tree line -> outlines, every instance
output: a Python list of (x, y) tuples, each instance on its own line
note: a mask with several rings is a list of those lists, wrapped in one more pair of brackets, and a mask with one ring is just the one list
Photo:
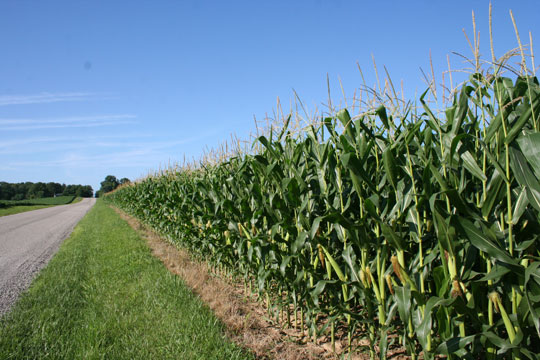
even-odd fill
[(12, 183), (4, 182), (0, 182), (0, 200), (22, 200), (48, 197), (52, 197), (60, 195), (86, 197), (92, 197), (94, 192), (92, 187), (89, 185), (69, 185), (52, 182), (47, 183), (39, 182), (36, 183), (30, 182)]
[(127, 178), (121, 178), (120, 180), (115, 177), (117, 176), (109, 175), (105, 177), (104, 181), (100, 182), (101, 187), (96, 193), (96, 197), (100, 197), (104, 194), (114, 190), (119, 186), (125, 184), (130, 183), (130, 180)]

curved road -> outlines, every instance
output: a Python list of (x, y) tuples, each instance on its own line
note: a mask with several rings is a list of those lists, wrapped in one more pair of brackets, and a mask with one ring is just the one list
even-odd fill
[(35, 275), (43, 268), (57, 251), (60, 245), (71, 233), (74, 227), (95, 203), (96, 199), (88, 198), (74, 204), (57, 206), (8, 216), (0, 217), (0, 316), (7, 312), (17, 299), (20, 293), (28, 288)]

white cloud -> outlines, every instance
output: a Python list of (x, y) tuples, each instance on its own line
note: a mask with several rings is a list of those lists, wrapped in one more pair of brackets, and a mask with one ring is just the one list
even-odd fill
[(143, 148), (121, 152), (93, 155), (70, 153), (61, 158), (42, 161), (15, 161), (6, 165), (16, 168), (39, 167), (53, 167), (82, 168), (86, 169), (93, 168), (100, 168), (106, 166), (125, 167), (129, 167), (155, 164), (156, 156), (161, 155), (152, 148)]
[(104, 147), (110, 145), (111, 147), (115, 146), (119, 147), (126, 143), (123, 140), (128, 139), (134, 141), (130, 144), (136, 145), (140, 145), (143, 140), (153, 136), (149, 134), (133, 133), (126, 133), (124, 134), (104, 134), (88, 136), (43, 136), (31, 137), (25, 136), (21, 138), (6, 140), (0, 142), (0, 154), (21, 154), (41, 152), (49, 152), (68, 149), (99, 146)]
[(81, 101), (90, 99), (92, 95), (91, 93), (77, 92), (72, 92), (70, 93), (45, 93), (29, 95), (0, 95), (0, 106), (14, 105), (29, 104), (52, 103), (56, 102), (77, 101)]
[(81, 116), (70, 117), (56, 118), (30, 119), (28, 118), (10, 118), (6, 119), (4, 118), (0, 118), (0, 125), (10, 125), (33, 124), (43, 124), (66, 123), (70, 123), (85, 122), (105, 120), (118, 119), (132, 119), (137, 117), (131, 114), (112, 114), (110, 115)]
[[(99, 178), (107, 173), (122, 174), (130, 178), (135, 178), (143, 174), (155, 172), (157, 168), (162, 169), (173, 166), (180, 161), (185, 150), (184, 144), (196, 142), (210, 136), (214, 131), (202, 132), (196, 136), (176, 139), (170, 134), (154, 134), (134, 129), (125, 132), (115, 133), (107, 132), (86, 136), (79, 132), (74, 136), (51, 134), (37, 134), (29, 135), (21, 132), (15, 136), (6, 137), (6, 141), (0, 141), (0, 174), (4, 173), (6, 178), (15, 181), (19, 179), (32, 179), (33, 174), (40, 174), (44, 178), (56, 179), (60, 175), (65, 177), (69, 171), (88, 180), (76, 180), (81, 183), (90, 183), (98, 188)], [(60, 182), (73, 183), (75, 180), (60, 180)], [(13, 173), (18, 174), (17, 178), (11, 177)], [(21, 174), (27, 174), (23, 178)]]
[(11, 131), (25, 131), (32, 130), (49, 129), (72, 128), (78, 128), (97, 127), (104, 126), (123, 125), (136, 123), (133, 121), (102, 121), (100, 122), (81, 123), (69, 124), (51, 124), (35, 125), (17, 126), (13, 126), (2, 128), (2, 130)]
[(130, 114), (116, 114), (112, 115), (81, 116), (77, 117), (54, 118), (42, 119), (16, 119), (12, 118), (8, 119), (0, 119), (0, 128), (4, 131), (17, 131), (24, 130), (47, 129), (72, 128), (107, 126), (115, 125), (132, 124), (137, 116)]
[[(48, 153), (55, 154), (47, 160), (8, 160), (3, 165), (12, 169), (57, 167), (70, 168), (100, 168), (104, 166), (125, 167), (150, 167), (155, 166), (162, 160), (170, 157), (170, 151), (176, 147), (197, 140), (197, 138), (190, 138), (178, 140), (167, 140), (147, 141), (143, 140), (143, 136), (136, 136), (131, 139), (139, 139), (139, 141), (117, 142), (107, 142), (107, 138), (116, 138), (120, 140), (122, 136), (105, 136), (101, 138), (97, 137), (93, 139), (83, 138), (68, 139), (60, 137), (49, 137), (35, 138), (26, 145), (23, 138), (19, 142), (14, 140), (7, 146), (0, 145), (0, 155), (8, 155), (41, 154)], [(103, 152), (104, 147), (110, 149)]]
[[(0, 155), (7, 155), (12, 154), (21, 155), (26, 154), (63, 152), (77, 150), (90, 150), (109, 149), (120, 148), (124, 149), (128, 148), (137, 149), (143, 148), (147, 149), (151, 149), (155, 151), (170, 148), (197, 140), (194, 138), (175, 141), (143, 141), (141, 137), (133, 138), (140, 140), (126, 142), (122, 141), (106, 141), (108, 137), (98, 138), (71, 138), (59, 137), (55, 138), (51, 137), (42, 139), (16, 140), (5, 143), (0, 143)], [(119, 137), (114, 137), (118, 140), (126, 138)]]

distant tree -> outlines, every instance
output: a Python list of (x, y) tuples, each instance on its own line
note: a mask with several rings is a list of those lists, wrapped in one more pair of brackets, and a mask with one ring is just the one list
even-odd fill
[(46, 184), (47, 191), (45, 196), (48, 197), (53, 197), (55, 196), (63, 193), (64, 187), (62, 184), (57, 183), (53, 182), (50, 182)]
[(38, 198), (42, 198), (46, 196), (47, 196), (47, 189), (46, 184), (42, 182), (38, 182), (31, 185), (28, 190), (27, 197), (33, 199)]
[(102, 183), (101, 181), (101, 188), (97, 191), (95, 196), (98, 197), (102, 196), (103, 194), (107, 193), (116, 189), (119, 185), (128, 183), (131, 181), (127, 178), (123, 178), (119, 180), (114, 176), (112, 175), (107, 175)]
[(102, 183), (101, 181), (101, 186), (100, 190), (101, 194), (109, 192), (113, 190), (120, 184), (116, 177), (112, 175), (108, 175)]
[(6, 182), (0, 182), (0, 200), (11, 200), (12, 198), (15, 194), (15, 190), (14, 185)]
[(48, 197), (55, 196), (56, 192), (55, 183), (51, 182), (50, 182), (46, 184), (47, 195)]
[(82, 186), (84, 185), (79, 185), (77, 189), (77, 191), (76, 195), (82, 197), (92, 197), (93, 195), (93, 190), (91, 186), (90, 185)]
[(63, 195), (70, 196), (76, 196), (77, 194), (77, 186), (75, 185), (67, 185), (64, 190), (63, 193)]
[(89, 185), (67, 185), (53, 182), (45, 183), (41, 182), (35, 183), (30, 182), (20, 183), (14, 183), (0, 182), (0, 200), (20, 200), (47, 197), (51, 197), (60, 194), (75, 196), (88, 197), (93, 197), (93, 188)]
[(28, 182), (24, 182), (26, 183), (17, 183), (11, 184), (13, 191), (12, 197), (11, 200), (16, 200), (29, 199), (30, 197), (30, 189), (33, 184), (34, 183)]

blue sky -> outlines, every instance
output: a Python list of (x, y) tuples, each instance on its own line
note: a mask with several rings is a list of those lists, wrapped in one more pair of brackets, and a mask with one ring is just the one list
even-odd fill
[[(446, 69), (447, 53), (454, 68), (464, 67), (462, 59), (451, 52), (471, 55), (462, 28), (472, 37), (471, 10), (475, 11), (483, 56), (489, 60), (488, 1), (219, 1), (44, 1), (2, 0), (0, 7), (0, 181), (18, 182), (33, 181), (90, 184), (96, 191), (107, 174), (136, 179), (171, 163), (200, 157), (206, 149), (214, 148), (234, 134), (245, 139), (255, 130), (253, 118), (262, 119), (274, 110), (278, 96), (287, 110), (295, 90), (309, 109), (320, 108), (327, 98), (327, 73), (336, 99), (342, 99), (337, 82), (341, 78), (347, 98), (363, 84), (356, 63), (363, 69), (368, 85), (376, 85), (371, 55), (376, 59), (380, 72), (385, 64), (395, 84), (404, 81), (406, 98), (426, 89), (420, 68), (429, 73), (430, 50), (436, 75)], [(540, 37), (540, 3), (536, 1), (493, 1), (494, 40), (497, 57), (517, 45), (508, 9), (513, 9), (523, 43), (527, 43), (530, 30), (534, 39)]]

